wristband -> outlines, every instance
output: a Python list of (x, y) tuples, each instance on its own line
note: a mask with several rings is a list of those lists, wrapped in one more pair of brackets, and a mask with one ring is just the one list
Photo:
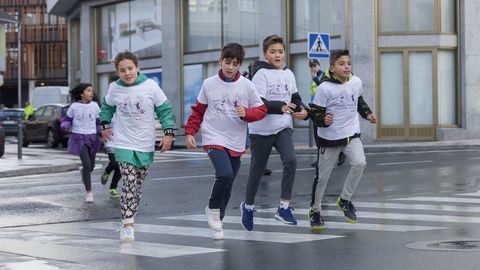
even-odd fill
[(107, 129), (111, 129), (111, 127), (110, 123), (102, 123), (100, 126), (100, 127), (102, 131)]
[(164, 130), (164, 135), (166, 136), (170, 136), (174, 137), (175, 136), (174, 132), (172, 128), (168, 128)]

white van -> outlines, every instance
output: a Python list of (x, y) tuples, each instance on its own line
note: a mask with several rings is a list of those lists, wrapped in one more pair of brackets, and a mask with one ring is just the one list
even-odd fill
[(69, 87), (63, 86), (43, 86), (41, 87), (35, 87), (33, 93), (31, 101), (32, 106), (36, 109), (45, 104), (54, 103), (67, 104), (70, 102), (69, 91)]

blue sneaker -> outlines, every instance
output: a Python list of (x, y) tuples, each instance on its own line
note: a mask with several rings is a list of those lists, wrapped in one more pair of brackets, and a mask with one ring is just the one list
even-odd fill
[(275, 214), (275, 218), (280, 221), (281, 221), (286, 224), (293, 225), (297, 225), (297, 221), (294, 217), (291, 211), (291, 209), (290, 207), (286, 209), (279, 207), (278, 207), (277, 211)]
[(241, 202), (240, 206), (241, 214), (241, 222), (244, 229), (248, 231), (252, 231), (253, 229), (254, 224), (253, 221), (253, 216), (254, 210), (252, 210), (245, 208), (245, 202)]

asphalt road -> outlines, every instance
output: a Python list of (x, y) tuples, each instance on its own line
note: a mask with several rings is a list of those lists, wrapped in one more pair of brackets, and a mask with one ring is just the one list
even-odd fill
[[(479, 191), (480, 151), (454, 151), (368, 154), (366, 170), (353, 201), (357, 209), (359, 224), (349, 224), (345, 222), (341, 212), (335, 208), (334, 201), (340, 192), (349, 167), (345, 165), (334, 170), (325, 195), (323, 212), (327, 229), (319, 233), (311, 232), (306, 218), (314, 169), (309, 165), (316, 157), (308, 154), (298, 155), (298, 168), (292, 203), (299, 226), (286, 226), (273, 219), (280, 191), (281, 162), (277, 155), (272, 155), (268, 166), (274, 171), (272, 175), (264, 177), (256, 200), (255, 231), (245, 232), (240, 225), (239, 203), (243, 200), (249, 165), (248, 155), (243, 159), (224, 222), (225, 240), (213, 241), (204, 214), (213, 177), (210, 163), (204, 152), (189, 153), (175, 151), (156, 154), (156, 162), (152, 165), (144, 190), (141, 207), (136, 218), (136, 241), (131, 244), (121, 244), (117, 237), (120, 226), (119, 202), (108, 197), (106, 188), (100, 184), (101, 166), (93, 172), (95, 204), (84, 203), (84, 191), (79, 172), (6, 178), (0, 178), (0, 269), (239, 269), (379, 269), (480, 269), (478, 242), (480, 238), (480, 195)], [(58, 156), (65, 155), (64, 150), (58, 150)]]

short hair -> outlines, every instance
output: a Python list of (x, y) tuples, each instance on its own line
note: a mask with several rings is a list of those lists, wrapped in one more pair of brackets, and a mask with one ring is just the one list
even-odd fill
[(82, 100), (81, 95), (86, 88), (91, 87), (92, 87), (92, 84), (88, 83), (80, 83), (70, 91), (70, 96), (72, 101), (78, 101)]
[(345, 49), (338, 49), (336, 50), (331, 50), (330, 52), (330, 56), (329, 63), (330, 61), (330, 66), (334, 66), (336, 61), (341, 57), (344, 56), (349, 56), (350, 58), (349, 50)]
[(115, 69), (118, 69), (119, 62), (126, 59), (132, 60), (134, 62), (135, 66), (138, 66), (138, 59), (136, 55), (126, 50), (126, 51), (118, 53), (116, 57), (115, 58), (114, 63)]
[(320, 66), (320, 62), (316, 59), (310, 59), (309, 62), (309, 66), (310, 68), (314, 66), (315, 65), (316, 65)]
[(269, 47), (270, 46), (278, 43), (282, 45), (284, 50), (285, 50), (285, 46), (284, 41), (282, 37), (277, 35), (270, 35), (265, 38), (263, 42), (263, 52), (266, 53)]
[(245, 55), (245, 51), (242, 45), (241, 45), (237, 43), (229, 43), (224, 46), (223, 47), (221, 51), (221, 60), (226, 59), (235, 59), (235, 58), (241, 63), (239, 64), (243, 63), (243, 62)]

